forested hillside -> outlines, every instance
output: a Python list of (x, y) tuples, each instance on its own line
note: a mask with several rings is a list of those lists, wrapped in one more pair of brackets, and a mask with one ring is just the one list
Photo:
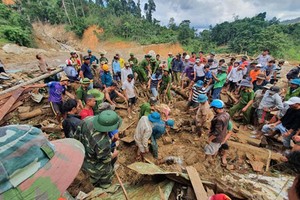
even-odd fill
[(156, 10), (156, 5), (154, 0), (150, 0), (142, 6), (140, 1), (126, 0), (95, 0), (97, 1), (76, 0), (16, 0), (14, 5), (9, 5), (0, 4), (0, 29), (1, 38), (26, 46), (34, 46), (31, 34), (32, 29), (30, 23), (37, 21), (53, 24), (67, 24), (66, 28), (81, 37), (85, 29), (91, 25), (97, 25), (105, 30), (104, 32), (97, 36), (103, 40), (114, 38), (131, 41), (136, 41), (141, 44), (170, 43), (180, 42), (188, 51), (197, 51), (201, 50), (208, 51), (213, 50), (224, 53), (235, 53), (252, 55), (256, 55), (264, 48), (269, 48), (272, 55), (281, 58), (300, 60), (300, 24), (280, 24), (279, 20), (275, 18), (271, 20), (266, 20), (266, 13), (261, 13), (251, 18), (240, 19), (236, 18), (233, 22), (224, 22), (211, 27), (207, 30), (198, 33), (196, 29), (190, 26), (191, 22), (187, 19), (176, 25), (174, 18), (169, 19), (169, 24), (165, 26), (160, 25), (160, 19), (153, 18), (153, 14)]

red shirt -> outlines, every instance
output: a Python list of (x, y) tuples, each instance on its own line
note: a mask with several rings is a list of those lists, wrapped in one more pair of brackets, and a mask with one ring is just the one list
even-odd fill
[(85, 108), (81, 110), (80, 115), (82, 120), (87, 117), (90, 116), (94, 116), (94, 114), (93, 109), (85, 109)]

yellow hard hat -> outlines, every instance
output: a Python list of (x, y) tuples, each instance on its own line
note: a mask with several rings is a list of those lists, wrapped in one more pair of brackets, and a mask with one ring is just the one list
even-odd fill
[(106, 64), (105, 63), (102, 67), (103, 70), (105, 71), (109, 71), (109, 66)]

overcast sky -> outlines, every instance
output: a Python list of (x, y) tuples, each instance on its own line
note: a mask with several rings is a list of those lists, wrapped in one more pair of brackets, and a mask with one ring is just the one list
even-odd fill
[[(281, 20), (292, 19), (300, 17), (300, 0), (227, 0), (170, 0), (172, 1), (164, 0), (153, 0), (156, 4), (156, 10), (153, 15), (153, 17), (160, 21), (162, 25), (167, 25), (171, 17), (174, 18), (177, 25), (183, 20), (188, 19), (191, 21), (191, 25), (199, 29), (206, 28), (210, 25), (214, 25), (226, 21), (233, 21), (233, 16), (239, 16), (239, 18), (250, 17), (262, 12), (267, 12), (267, 18), (270, 19), (276, 17)], [(148, 0), (141, 0), (141, 8), (143, 11), (144, 4)]]

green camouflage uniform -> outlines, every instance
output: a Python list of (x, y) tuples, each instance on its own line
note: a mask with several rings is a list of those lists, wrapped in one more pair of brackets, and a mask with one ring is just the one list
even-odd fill
[(106, 65), (108, 63), (108, 59), (105, 57), (100, 57), (99, 60), (100, 64), (103, 60), (104, 61)]
[(142, 82), (147, 82), (148, 80), (148, 76), (147, 67), (149, 64), (149, 62), (145, 59), (143, 59), (140, 63), (138, 67), (136, 68), (136, 72), (138, 75), (138, 79)]
[(92, 122), (94, 117), (89, 117), (84, 119), (84, 123), (78, 131), (76, 135), (81, 142), (84, 146), (86, 151), (85, 155), (85, 159), (83, 165), (84, 170), (89, 173), (92, 184), (96, 186), (96, 187), (107, 188), (110, 186), (113, 178), (113, 168), (111, 162), (111, 142), (109, 137), (107, 133), (102, 133), (97, 131), (93, 128), (93, 124)]

